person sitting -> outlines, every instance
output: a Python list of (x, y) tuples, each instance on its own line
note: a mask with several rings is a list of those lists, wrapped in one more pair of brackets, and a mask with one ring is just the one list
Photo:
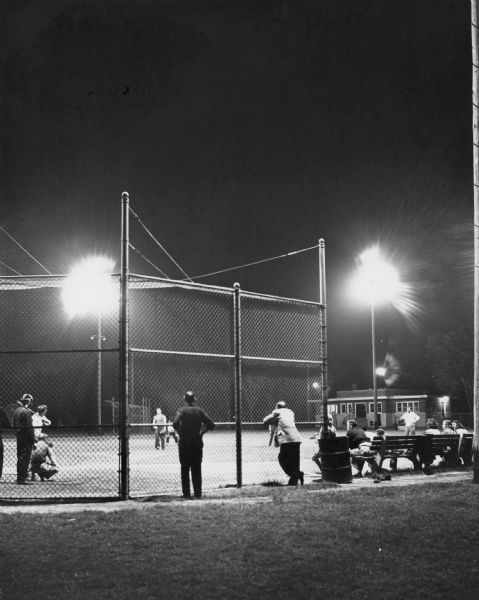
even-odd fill
[(426, 424), (426, 428), (424, 432), (422, 432), (426, 435), (440, 435), (441, 433), (437, 421), (433, 418), (428, 418)]
[[(424, 465), (424, 473), (427, 475), (433, 475), (432, 464), (435, 459), (435, 457), (432, 452), (432, 449), (428, 443), (425, 443), (421, 450), (421, 461)], [(433, 418), (428, 418), (426, 424), (426, 428), (423, 433), (427, 436), (436, 435), (441, 435), (437, 421)]]
[(454, 420), (451, 422), (451, 426), (455, 433), (460, 434), (470, 433), (468, 431), (460, 421)]
[(33, 482), (37, 474), (40, 476), (41, 482), (49, 479), (54, 475), (58, 473), (58, 466), (52, 450), (53, 444), (45, 433), (40, 433), (38, 436), (37, 442), (32, 453), (31, 462), (31, 478)]
[[(329, 438), (336, 437), (337, 433), (336, 429), (333, 424), (333, 417), (328, 417), (327, 429), (324, 437)], [(321, 463), (320, 459), (321, 453), (318, 447), (318, 451), (313, 455), (311, 459), (318, 467), (321, 473), (322, 472), (321, 467)], [(324, 427), (321, 427), (318, 433), (310, 438), (316, 440), (319, 446), (319, 441), (323, 436)]]
[(370, 439), (367, 435), (363, 428), (359, 427), (355, 420), (350, 420), (347, 425), (348, 429), (346, 436), (348, 437), (349, 441), (350, 454), (352, 459), (352, 464), (356, 467), (358, 471), (353, 477), (362, 477), (362, 471), (366, 460), (362, 456), (367, 455), (370, 449), (371, 443)]
[(442, 434), (456, 434), (457, 432), (453, 429), (451, 420), (445, 419), (442, 424)]

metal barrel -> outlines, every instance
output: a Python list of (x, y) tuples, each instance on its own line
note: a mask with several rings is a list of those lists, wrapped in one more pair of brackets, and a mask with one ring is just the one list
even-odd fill
[(344, 436), (340, 437), (320, 439), (319, 442), (320, 454), (322, 477), (323, 481), (342, 483), (350, 483), (353, 481), (349, 448), (349, 439)]

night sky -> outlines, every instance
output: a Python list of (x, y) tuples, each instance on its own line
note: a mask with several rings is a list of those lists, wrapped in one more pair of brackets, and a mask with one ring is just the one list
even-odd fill
[[(328, 334), (331, 378), (341, 387), (370, 385), (370, 310), (347, 291), (359, 253), (374, 243), (400, 269), (401, 279), (409, 284), (416, 311), (407, 318), (391, 306), (377, 308), (378, 362), (390, 351), (399, 359), (404, 374), (399, 387), (426, 387), (431, 383), (422, 345), (427, 334), (457, 326), (457, 321), (473, 325), (473, 225), (470, 1), (466, 0), (306, 0), (236, 1), (184, 0), (67, 2), (18, 0), (3, 4), (1, 123), (1, 167), (2, 195), (0, 224), (52, 273), (66, 273), (79, 258), (96, 251), (113, 257), (119, 269), (121, 192), (128, 190), (133, 210), (191, 278), (316, 245), (319, 238), (325, 238), (328, 291)], [(318, 300), (318, 253), (311, 251), (197, 281), (231, 287), (236, 280), (246, 290), (310, 300)], [(46, 273), (0, 231), (1, 275)], [(163, 272), (178, 280), (184, 276), (131, 219), (131, 242)], [(130, 262), (133, 273), (160, 274), (133, 253)]]

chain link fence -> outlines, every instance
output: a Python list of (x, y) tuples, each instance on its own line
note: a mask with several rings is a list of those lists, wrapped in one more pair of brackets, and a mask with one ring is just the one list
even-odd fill
[[(156, 449), (152, 418), (159, 407), (171, 422), (182, 403), (185, 390), (193, 390), (199, 404), (216, 423), (215, 430), (206, 434), (203, 464), (203, 488), (209, 489), (282, 480), (284, 476), (277, 462), (277, 449), (270, 443), (268, 431), (261, 421), (281, 399), (293, 410), (303, 436), (302, 457), (304, 471), (312, 472), (311, 456), (316, 450), (312, 436), (321, 417), (321, 390), (325, 387), (324, 310), (320, 304), (163, 279), (131, 276), (129, 287), (129, 405), (127, 410), (129, 462), (129, 494), (133, 497), (155, 494), (180, 495), (180, 483), (177, 444), (174, 436), (167, 436), (164, 449)], [(10, 421), (17, 401), (24, 392), (34, 395), (34, 408), (45, 403), (52, 425), (44, 430), (51, 439), (60, 471), (50, 480), (26, 486), (16, 486), (16, 433), (8, 427), (3, 430), (4, 449), (3, 476), (0, 480), (0, 500), (46, 500), (117, 499), (119, 495), (119, 352), (118, 313), (69, 317), (62, 304), (63, 277), (1, 277), (0, 284), (1, 311), (0, 316), (0, 406)]]

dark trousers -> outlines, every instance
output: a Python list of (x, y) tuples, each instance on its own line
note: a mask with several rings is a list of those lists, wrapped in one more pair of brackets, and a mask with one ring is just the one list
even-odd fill
[(279, 463), (284, 472), (289, 476), (289, 480), (288, 485), (297, 485), (300, 473), (300, 442), (291, 442), (287, 443), (281, 443), (278, 458)]
[(203, 453), (203, 441), (200, 436), (191, 440), (183, 439), (179, 439), (179, 458), (181, 466), (181, 480), (183, 496), (190, 497), (191, 493), (190, 488), (190, 470), (191, 472), (191, 480), (193, 485), (193, 489), (195, 497), (201, 497), (202, 491), (202, 474), (201, 469)]
[(155, 448), (159, 448), (161, 443), (161, 447), (164, 451), (165, 447), (166, 431), (161, 432), (158, 428), (155, 432)]
[(0, 434), (0, 478), (2, 477), (3, 473), (4, 452), (4, 446), (3, 439)]
[(30, 437), (27, 437), (21, 434), (17, 435), (17, 481), (23, 481), (27, 480), (29, 466), (31, 458), (32, 450), (32, 443)]

